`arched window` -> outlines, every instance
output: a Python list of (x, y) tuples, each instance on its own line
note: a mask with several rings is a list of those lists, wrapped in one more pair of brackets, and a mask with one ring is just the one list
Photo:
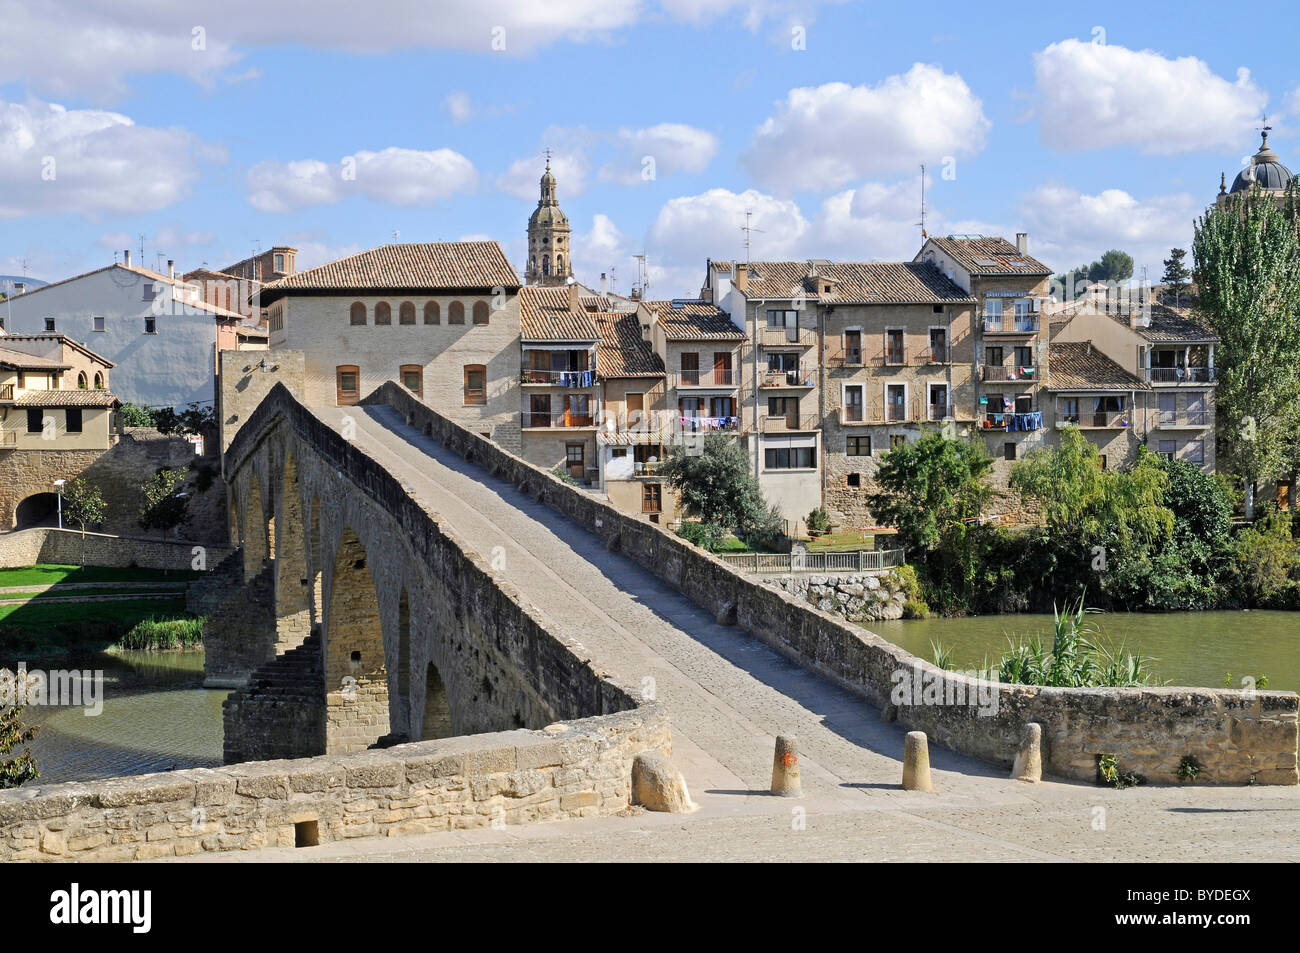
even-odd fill
[(459, 301), (453, 301), (450, 305), (448, 311), (448, 324), (452, 325), (465, 324), (465, 311), (463, 303)]
[(77, 379), (77, 388), (81, 390), (86, 390), (88, 387), (88, 382), (86, 374), (83, 372), (79, 372)]
[(428, 301), (424, 307), (424, 324), (429, 325), (437, 325), (441, 323), (440, 307), (437, 301)]
[(350, 316), (350, 323), (352, 326), (365, 325), (367, 322), (367, 313), (366, 306), (361, 302), (356, 302), (351, 305)]
[(557, 253), (556, 260), (556, 273), (559, 275), (564, 275), (564, 264), (563, 255)]
[(486, 405), (486, 365), (464, 365), (464, 405)]
[(409, 301), (405, 301), (400, 305), (399, 314), (399, 323), (402, 325), (413, 325), (416, 323), (415, 318), (415, 307), (413, 303)]
[(380, 302), (375, 307), (375, 325), (391, 325), (391, 306), (386, 302)]
[(94, 390), (104, 390), (104, 380), (102, 372), (96, 372), (94, 379)]
[(542, 261), (542, 271), (543, 275), (549, 276), (551, 272), (550, 269), (550, 259), (549, 255), (544, 255)]
[(474, 304), (472, 314), (472, 320), (474, 325), (487, 325), (489, 322), (489, 310), (487, 302), (479, 300)]

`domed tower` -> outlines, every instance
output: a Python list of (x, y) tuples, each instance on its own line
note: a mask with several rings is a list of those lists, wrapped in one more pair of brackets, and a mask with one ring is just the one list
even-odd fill
[(1262, 132), (1262, 139), (1260, 149), (1236, 177), (1230, 189), (1226, 188), (1226, 176), (1221, 176), (1220, 191), (1216, 201), (1222, 206), (1230, 196), (1245, 192), (1254, 187), (1258, 187), (1267, 194), (1280, 198), (1294, 179), (1290, 170), (1280, 162), (1278, 155), (1268, 146), (1267, 139), (1270, 127), (1265, 126)]
[(566, 216), (558, 205), (556, 197), (556, 181), (550, 169), (550, 160), (548, 154), (545, 172), (540, 180), (540, 197), (538, 205), (530, 217), (528, 227), (528, 260), (526, 270), (526, 282), (531, 285), (564, 285), (573, 274), (570, 253), (570, 226)]

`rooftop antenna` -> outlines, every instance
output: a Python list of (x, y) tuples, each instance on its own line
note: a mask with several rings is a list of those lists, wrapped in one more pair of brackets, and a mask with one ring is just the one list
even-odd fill
[(921, 231), (921, 237), (924, 239), (929, 238), (925, 226), (925, 176), (926, 168), (924, 163), (920, 163), (921, 181), (920, 185), (921, 191), (920, 216), (919, 226)]
[(394, 229), (392, 233), (392, 237), (395, 243), (400, 237), (400, 230)]
[(145, 234), (140, 232), (139, 236), (140, 243), (140, 254), (139, 259), (141, 267), (144, 267), (145, 256), (144, 252), (145, 242)]
[(633, 256), (637, 263), (638, 272), (637, 285), (640, 289), (640, 295), (643, 300), (648, 298), (648, 270), (647, 257), (645, 253), (641, 253)]
[(610, 281), (610, 289), (611, 293), (616, 293), (617, 282), (616, 273), (616, 266), (611, 266), (609, 273)]
[(750, 224), (753, 213), (752, 210), (747, 209), (745, 212), (745, 225), (741, 226), (741, 230), (745, 233), (744, 245), (746, 253), (746, 270), (748, 273), (751, 258), (752, 242), (752, 233), (757, 232), (761, 234), (764, 230), (755, 227)]

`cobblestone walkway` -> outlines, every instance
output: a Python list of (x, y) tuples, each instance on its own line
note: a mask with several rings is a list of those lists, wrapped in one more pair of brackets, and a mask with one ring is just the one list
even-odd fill
[[(1300, 860), (1300, 790), (1293, 788), (1143, 788), (1115, 791), (1074, 783), (1020, 784), (986, 763), (932, 747), (936, 794), (917, 794), (900, 790), (903, 732), (865, 701), (790, 662), (735, 627), (723, 627), (679, 593), (558, 515), (408, 427), (390, 408), (349, 408), (357, 423), (357, 446), (386, 466), (426, 508), (438, 514), (487, 559), (505, 553), (504, 575), (564, 634), (581, 642), (595, 665), (633, 686), (651, 686), (673, 720), (674, 756), (702, 810), (690, 816), (645, 814), (415, 837), (396, 842), (363, 840), (295, 851), (265, 850), (246, 855), (212, 855), (201, 860), (752, 860), (1171, 860)], [(805, 797), (797, 802), (767, 796), (775, 734), (798, 735)], [(317, 413), (339, 427), (342, 410), (330, 407)]]

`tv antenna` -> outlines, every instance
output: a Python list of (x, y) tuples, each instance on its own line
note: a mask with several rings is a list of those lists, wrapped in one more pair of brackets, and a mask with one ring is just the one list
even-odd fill
[(747, 209), (745, 212), (745, 225), (741, 226), (741, 230), (745, 233), (744, 245), (746, 253), (746, 263), (747, 269), (750, 262), (752, 246), (752, 233), (757, 232), (761, 234), (764, 230), (755, 227), (750, 224), (753, 214), (752, 210)]
[(920, 213), (920, 220), (918, 224), (920, 228), (922, 238), (926, 239), (928, 236), (925, 226), (925, 176), (926, 168), (924, 163), (920, 163), (921, 178), (920, 187), (921, 192)]
[(640, 294), (642, 299), (648, 298), (648, 270), (647, 257), (645, 253), (643, 253), (632, 256), (638, 263), (637, 267), (638, 271), (637, 284), (640, 289)]

